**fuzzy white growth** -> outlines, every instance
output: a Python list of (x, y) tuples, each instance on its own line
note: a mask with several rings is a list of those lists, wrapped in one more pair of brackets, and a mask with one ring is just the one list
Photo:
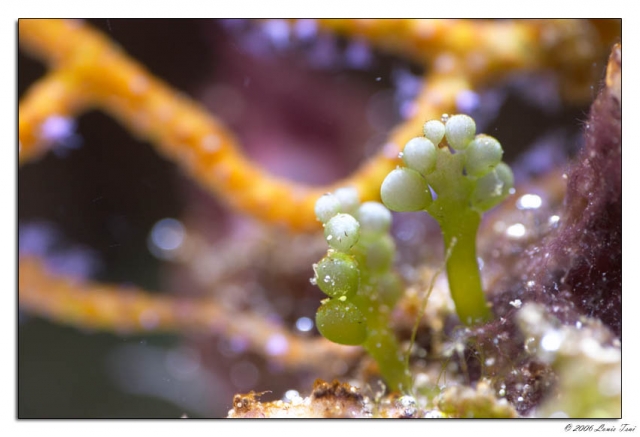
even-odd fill
[(341, 203), (339, 199), (334, 195), (330, 193), (322, 195), (316, 202), (315, 207), (315, 214), (317, 218), (320, 222), (325, 223), (329, 221), (332, 217), (341, 212)]
[(381, 197), (384, 204), (391, 210), (401, 212), (406, 212), (424, 210), (431, 203), (432, 199), (430, 191), (426, 181), (417, 171), (407, 168), (397, 168), (387, 175), (381, 186)]
[(476, 131), (475, 121), (469, 116), (462, 114), (458, 114), (450, 117), (447, 121), (445, 127), (445, 135), (450, 146), (456, 150), (464, 150), (474, 138)]
[(422, 137), (417, 137), (410, 140), (404, 147), (402, 158), (406, 166), (413, 169), (426, 176), (434, 170), (436, 165), (437, 151), (433, 142), (426, 138)]
[(348, 214), (340, 213), (331, 218), (325, 225), (325, 232), (324, 232), (327, 243), (334, 249), (340, 252), (346, 252), (357, 243), (360, 235), (360, 224), (354, 217)]
[(341, 212), (354, 215), (360, 202), (359, 195), (356, 189), (352, 187), (343, 187), (335, 190), (333, 194), (340, 202), (341, 206)]
[(475, 139), (470, 142), (465, 152), (466, 156), (466, 167), (467, 174), (476, 177), (480, 177), (485, 175), (501, 161), (503, 153), (500, 143), (493, 137), (486, 135), (478, 135)]
[(358, 218), (363, 232), (377, 235), (388, 232), (391, 224), (392, 217), (390, 211), (383, 205), (377, 202), (369, 201), (371, 202), (366, 202), (361, 205), (358, 210)]
[(428, 139), (436, 146), (441, 142), (445, 134), (445, 125), (441, 121), (437, 120), (430, 120), (425, 123), (423, 127), (423, 131), (426, 138)]

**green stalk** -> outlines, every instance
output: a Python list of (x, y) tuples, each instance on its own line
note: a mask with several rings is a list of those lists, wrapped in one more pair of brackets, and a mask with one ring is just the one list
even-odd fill
[(445, 249), (450, 251), (446, 266), (447, 274), (452, 298), (455, 304), (457, 313), (462, 323), (469, 326), (478, 323), (486, 322), (492, 320), (492, 314), (487, 304), (483, 291), (479, 269), (476, 256), (476, 237), (481, 217), (480, 213), (470, 210), (457, 214), (450, 214), (446, 217), (450, 220), (440, 222), (445, 244)]
[(390, 390), (406, 393), (411, 389), (411, 377), (394, 333), (390, 328), (390, 324), (389, 317), (385, 314), (378, 313), (368, 321), (369, 335), (363, 346), (368, 353), (372, 356), (377, 363), (381, 374)]

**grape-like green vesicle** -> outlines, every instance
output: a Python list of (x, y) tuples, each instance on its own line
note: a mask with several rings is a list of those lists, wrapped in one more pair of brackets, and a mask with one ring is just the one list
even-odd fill
[(401, 212), (418, 211), (423, 210), (432, 202), (432, 197), (426, 181), (417, 171), (407, 168), (395, 168), (384, 180), (381, 187), (381, 197), (384, 204), (391, 210)]
[(402, 297), (403, 287), (402, 281), (400, 278), (395, 272), (390, 271), (380, 276), (374, 284), (378, 293), (378, 296), (382, 303), (386, 305), (390, 308), (393, 308), (398, 301)]
[(442, 140), (445, 134), (445, 125), (441, 121), (437, 120), (430, 120), (425, 123), (423, 127), (423, 131), (426, 138), (430, 140), (434, 146), (438, 146)]
[(429, 139), (422, 137), (417, 137), (410, 140), (405, 146), (402, 153), (402, 158), (406, 166), (417, 171), (426, 176), (434, 170), (436, 165), (437, 151), (435, 146)]
[(394, 241), (390, 235), (385, 234), (373, 237), (363, 236), (353, 250), (358, 260), (367, 271), (371, 273), (383, 273), (391, 269), (396, 249)]
[(366, 340), (367, 334), (366, 320), (362, 313), (358, 310), (354, 304), (347, 301), (342, 301), (339, 299), (330, 299), (321, 305), (316, 314), (316, 324), (317, 328), (322, 335), (329, 340), (339, 344), (348, 345), (360, 345)]
[(360, 203), (359, 195), (356, 189), (352, 187), (342, 187), (344, 188), (339, 188), (334, 191), (333, 194), (340, 202), (341, 206), (341, 212), (349, 214), (354, 215)]
[[(383, 203), (392, 210), (402, 212), (425, 210), (440, 223), (447, 253), (446, 270), (452, 297), (460, 320), (467, 325), (486, 322), (493, 318), (483, 292), (476, 251), (476, 237), (483, 212), (496, 205), (513, 191), (513, 175), (507, 165), (501, 161), (503, 154), (502, 147), (496, 139), (486, 135), (476, 135), (475, 121), (467, 115), (443, 115), (442, 121), (432, 120), (425, 123), (423, 129), (425, 137), (410, 140), (403, 151), (402, 158), (406, 167), (394, 169), (383, 182), (380, 193)], [(370, 252), (368, 241), (365, 237), (353, 250), (366, 253), (358, 256), (360, 268), (373, 271), (371, 264), (376, 258), (376, 253), (384, 254), (384, 250)], [(379, 282), (381, 276), (388, 272), (383, 268), (370, 277), (372, 283)], [(384, 299), (383, 287), (379, 286), (380, 300)], [(367, 343), (374, 337), (373, 328)], [(434, 200), (431, 196), (431, 192), (435, 193)], [(436, 160), (432, 164), (432, 154)]]
[(341, 252), (346, 252), (357, 243), (360, 233), (360, 224), (354, 217), (348, 214), (340, 213), (331, 218), (325, 225), (325, 229), (324, 232), (327, 243), (334, 249)]
[(450, 146), (454, 149), (459, 151), (465, 149), (474, 138), (476, 131), (475, 121), (467, 115), (460, 114), (451, 116), (447, 121), (445, 125), (445, 135)]
[(466, 163), (465, 168), (468, 174), (474, 177), (482, 177), (488, 173), (500, 163), (503, 155), (503, 150), (499, 142), (493, 137), (486, 135), (478, 135), (475, 139), (470, 142), (465, 152), (466, 158)]
[(357, 292), (360, 281), (360, 272), (357, 264), (351, 256), (338, 252), (332, 252), (327, 255), (318, 263), (314, 265), (315, 276), (315, 280), (319, 288), (328, 296), (337, 298), (342, 297), (351, 297)]
[(380, 235), (388, 232), (391, 224), (392, 218), (390, 211), (383, 205), (377, 202), (370, 201), (364, 203), (359, 207), (357, 215), (361, 228), (361, 232), (374, 235)]
[(328, 193), (322, 196), (316, 201), (315, 206), (315, 214), (318, 220), (323, 223), (327, 223), (332, 217), (341, 212), (341, 203), (339, 199), (334, 194)]
[(501, 162), (490, 172), (478, 180), (472, 195), (472, 203), (475, 208), (481, 211), (487, 211), (501, 202), (505, 197), (509, 195), (514, 183), (513, 173), (507, 164)]
[[(391, 212), (380, 203), (371, 201), (360, 204), (357, 192), (352, 188), (342, 188), (318, 200), (316, 204), (316, 216), (323, 222), (325, 237), (330, 247), (326, 256), (313, 266), (315, 275), (311, 281), (330, 297), (324, 300), (316, 314), (316, 325), (320, 333), (327, 339), (336, 343), (348, 345), (361, 345), (378, 364), (380, 372), (389, 388), (395, 391), (407, 391), (411, 386), (411, 379), (404, 359), (400, 359), (401, 349), (391, 325), (391, 309), (402, 294), (403, 288), (399, 277), (391, 270), (395, 254), (395, 243), (389, 234), (392, 218)], [(405, 169), (400, 172), (400, 179), (408, 180), (409, 188), (400, 185), (399, 193), (401, 202), (412, 201), (411, 195), (418, 198), (418, 209), (431, 202), (431, 194), (424, 178), (415, 170)]]

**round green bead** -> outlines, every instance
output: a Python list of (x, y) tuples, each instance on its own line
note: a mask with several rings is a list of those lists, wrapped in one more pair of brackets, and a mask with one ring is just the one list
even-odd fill
[(341, 252), (346, 252), (357, 243), (360, 235), (360, 224), (354, 217), (348, 214), (340, 213), (331, 218), (325, 225), (324, 233), (327, 243), (334, 249)]
[(416, 137), (407, 142), (403, 150), (402, 158), (406, 166), (417, 171), (423, 175), (428, 175), (434, 170), (436, 165), (437, 151), (435, 146), (429, 139), (422, 137)]
[(360, 224), (362, 233), (377, 235), (387, 233), (391, 225), (392, 217), (391, 212), (382, 204), (378, 202), (370, 201), (364, 203), (359, 207), (357, 216)]
[(320, 222), (325, 223), (329, 221), (334, 216), (341, 212), (341, 205), (340, 201), (336, 195), (329, 193), (323, 195), (316, 201), (315, 206), (315, 213), (316, 217)]
[(456, 150), (464, 150), (474, 138), (476, 131), (475, 121), (469, 116), (462, 114), (450, 116), (445, 125), (445, 135), (450, 146)]
[(324, 337), (333, 342), (345, 345), (360, 345), (366, 340), (367, 332), (366, 319), (357, 307), (352, 303), (338, 299), (330, 299), (321, 305), (316, 314), (316, 325), (318, 330)]
[(376, 289), (381, 302), (391, 308), (393, 308), (398, 301), (402, 296), (403, 290), (403, 284), (401, 279), (398, 274), (392, 271), (389, 271), (378, 278), (375, 284)]
[(382, 235), (367, 237), (363, 237), (354, 248), (353, 251), (361, 265), (371, 274), (379, 274), (388, 271), (392, 266), (396, 251), (396, 247), (392, 237), (386, 233)]
[(493, 137), (486, 135), (478, 135), (475, 139), (471, 141), (465, 151), (466, 159), (465, 169), (468, 174), (474, 177), (480, 177), (485, 175), (500, 163), (503, 155), (503, 150), (499, 142)]
[(333, 194), (340, 202), (341, 208), (341, 212), (354, 215), (356, 211), (360, 202), (358, 191), (352, 187), (343, 187), (335, 190)]
[(473, 206), (480, 211), (486, 211), (500, 203), (505, 198), (510, 194), (514, 183), (513, 173), (507, 164), (501, 162), (490, 172), (476, 181), (476, 185), (472, 197)]
[(423, 127), (423, 132), (426, 138), (430, 140), (435, 146), (438, 146), (442, 140), (445, 134), (445, 125), (441, 121), (437, 120), (430, 120), (425, 123)]
[(432, 201), (432, 197), (427, 182), (417, 171), (407, 168), (397, 168), (389, 173), (382, 183), (381, 190), (381, 198), (385, 206), (394, 211), (403, 212), (408, 212), (424, 210)]
[(319, 288), (328, 296), (338, 298), (343, 296), (348, 297), (353, 296), (358, 290), (360, 279), (360, 272), (358, 268), (358, 264), (347, 254), (336, 252), (332, 252), (327, 255), (318, 263), (314, 265), (315, 277), (315, 281)]

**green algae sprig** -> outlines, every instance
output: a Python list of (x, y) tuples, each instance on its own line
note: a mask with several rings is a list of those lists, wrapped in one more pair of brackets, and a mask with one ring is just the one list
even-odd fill
[(483, 292), (476, 252), (476, 237), (482, 214), (502, 201), (513, 191), (514, 178), (510, 168), (502, 160), (503, 151), (500, 143), (493, 137), (482, 134), (476, 135), (476, 124), (470, 116), (460, 114), (426, 122), (423, 129), (424, 136), (413, 138), (405, 146), (401, 154), (403, 164), (388, 174), (381, 186), (381, 200), (390, 210), (401, 212), (426, 211), (438, 221), (442, 231), (446, 248), (450, 248), (451, 252), (447, 260), (447, 273), (452, 297), (460, 320), (467, 326), (491, 320), (492, 315)]
[(395, 254), (395, 244), (389, 233), (392, 219), (391, 212), (383, 205), (377, 202), (360, 203), (356, 190), (352, 188), (342, 188), (322, 196), (316, 201), (315, 211), (317, 219), (323, 223), (325, 238), (329, 247), (327, 254), (318, 263), (313, 265), (314, 273), (312, 280), (327, 296), (316, 313), (316, 325), (320, 333), (329, 340), (343, 345), (361, 345), (377, 362), (383, 379), (391, 390), (405, 392), (410, 389), (411, 378), (398, 342), (390, 325), (391, 310), (402, 295), (403, 287), (402, 280), (393, 269)]

